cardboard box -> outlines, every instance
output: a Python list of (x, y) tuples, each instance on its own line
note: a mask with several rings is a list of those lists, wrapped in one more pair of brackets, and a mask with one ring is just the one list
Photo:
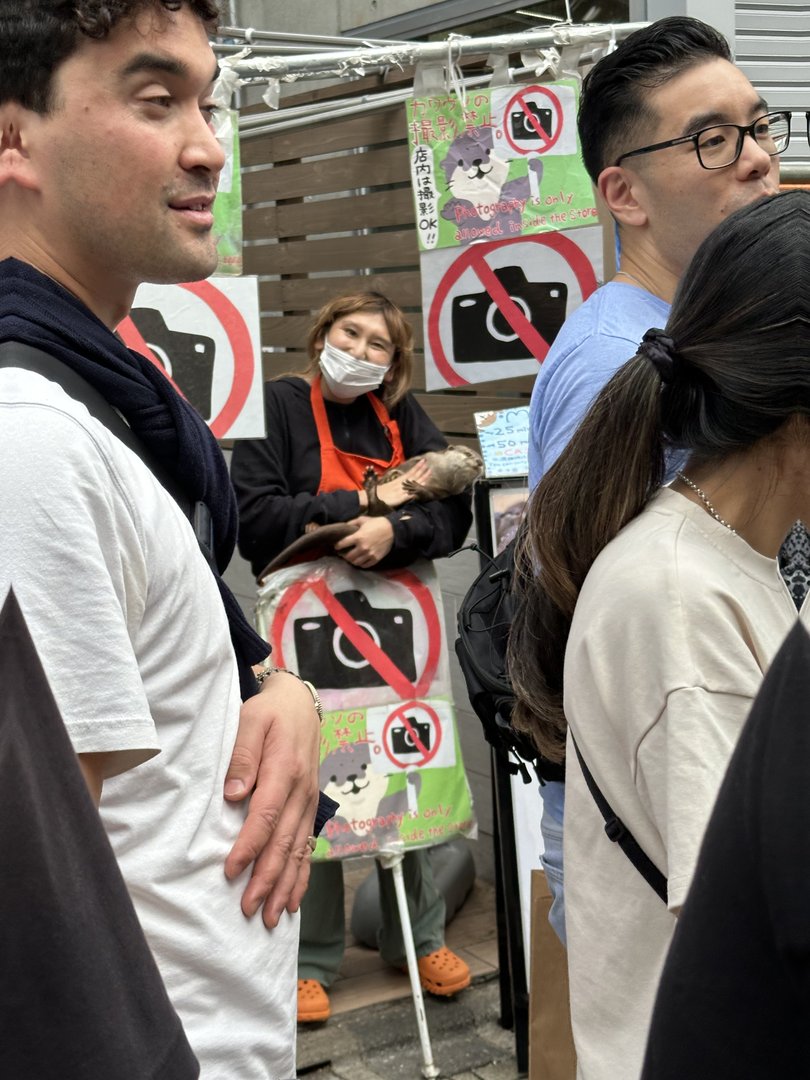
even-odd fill
[(531, 941), (529, 1007), (529, 1080), (576, 1080), (576, 1059), (571, 1028), (566, 951), (547, 920), (552, 898), (543, 870), (533, 870), (531, 886)]

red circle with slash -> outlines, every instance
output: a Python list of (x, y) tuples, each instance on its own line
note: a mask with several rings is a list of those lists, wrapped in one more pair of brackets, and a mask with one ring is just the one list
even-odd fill
[[(395, 766), (402, 769), (426, 766), (436, 755), (442, 742), (442, 729), (438, 713), (424, 701), (410, 701), (402, 704), (387, 719), (383, 729), (381, 739), (386, 755)], [(402, 761), (396, 756), (396, 752), (389, 745), (389, 734), (393, 724), (400, 719), (417, 753), (407, 755), (408, 761)], [(434, 745), (429, 750), (424, 744), (415, 728), (412, 714), (416, 711), (423, 712), (432, 723), (435, 734)]]
[(558, 253), (573, 271), (584, 302), (597, 288), (596, 277), (588, 256), (573, 240), (560, 232), (540, 233), (474, 244), (463, 250), (447, 271), (436, 289), (427, 320), (428, 339), (434, 363), (448, 384), (452, 386), (470, 385), (451, 365), (442, 343), (440, 329), (440, 318), (443, 306), (451, 291), (465, 271), (472, 270), (498, 308), (500, 313), (539, 363), (544, 359), (550, 346), (510, 296), (486, 260), (487, 254), (516, 243), (540, 244)]
[[(506, 107), (503, 120), (502, 129), (508, 143), (517, 152), (523, 154), (536, 153), (543, 154), (553, 147), (559, 139), (563, 128), (563, 110), (559, 98), (548, 88), (541, 85), (535, 85), (522, 89), (511, 98)], [(515, 106), (519, 106), (523, 113), (526, 121), (534, 130), (539, 138), (530, 140), (532, 146), (520, 146), (512, 138), (508, 121), (511, 112)], [(548, 135), (525, 101), (530, 96), (539, 95), (549, 101), (554, 111), (556, 121), (553, 125), (553, 135)]]
[(358, 622), (330, 590), (321, 576), (308, 576), (288, 587), (279, 601), (269, 635), (280, 668), (285, 666), (282, 643), (284, 630), (291, 613), (307, 590), (315, 594), (346, 638), (400, 698), (409, 699), (426, 695), (437, 671), (441, 647), (441, 628), (437, 608), (430, 590), (415, 574), (407, 570), (380, 571), (383, 577), (401, 584), (415, 599), (426, 623), (428, 645), (426, 663), (422, 673), (413, 684)]
[[(248, 398), (253, 381), (255, 364), (252, 341), (246, 322), (238, 309), (224, 293), (209, 281), (182, 284), (178, 286), (193, 294), (209, 308), (225, 331), (233, 356), (233, 380), (230, 392), (219, 413), (210, 420), (209, 427), (216, 438), (224, 437), (237, 418)], [(166, 372), (164, 367), (154, 354), (131, 318), (127, 317), (117, 329), (127, 346), (150, 359), (168, 379), (183, 397), (183, 391)]]

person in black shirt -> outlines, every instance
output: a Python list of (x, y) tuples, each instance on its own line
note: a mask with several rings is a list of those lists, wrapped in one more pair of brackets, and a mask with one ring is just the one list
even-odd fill
[[(277, 378), (264, 386), (268, 437), (236, 443), (231, 471), (240, 511), (239, 548), (257, 576), (272, 558), (303, 534), (307, 526), (351, 522), (357, 530), (337, 543), (335, 553), (362, 569), (402, 567), (418, 559), (442, 557), (462, 543), (471, 523), (470, 495), (463, 494), (416, 504), (399, 479), (381, 482), (376, 491), (391, 511), (382, 516), (369, 516), (362, 477), (370, 464), (379, 475), (410, 457), (446, 447), (446, 441), (408, 391), (412, 365), (412, 333), (401, 310), (377, 292), (338, 297), (321, 310), (308, 336), (309, 366), (299, 374)], [(299, 958), (298, 1021), (326, 1020), (330, 1013), (326, 989), (336, 977), (344, 949), (343, 882), (340, 862), (314, 863), (310, 887), (303, 903)], [(470, 984), (468, 965), (444, 946), (444, 901), (434, 884), (425, 851), (410, 851), (403, 864), (422, 984), (427, 991), (448, 997)], [(390, 873), (379, 875), (384, 920), (379, 944), (384, 957), (396, 967), (404, 964), (404, 948)], [(418, 482), (428, 479), (430, 470), (420, 462), (407, 475)]]

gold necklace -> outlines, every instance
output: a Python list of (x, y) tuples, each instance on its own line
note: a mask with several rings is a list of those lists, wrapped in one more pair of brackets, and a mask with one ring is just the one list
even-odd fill
[(699, 497), (712, 517), (729, 530), (733, 535), (737, 535), (736, 530), (724, 519), (719, 514), (708, 498), (705, 492), (681, 471), (678, 471), (676, 475), (683, 482)]

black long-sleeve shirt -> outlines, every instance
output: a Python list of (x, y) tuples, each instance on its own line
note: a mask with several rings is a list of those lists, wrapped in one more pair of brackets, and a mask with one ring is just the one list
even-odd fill
[[(265, 405), (268, 435), (263, 439), (237, 441), (232, 455), (232, 476), (240, 511), (239, 549), (257, 575), (275, 555), (303, 534), (307, 523), (325, 524), (350, 520), (362, 513), (357, 490), (346, 490), (317, 494), (321, 479), (320, 445), (311, 406), (309, 384), (299, 377), (287, 377), (265, 383)], [(381, 568), (407, 565), (419, 557), (438, 558), (462, 544), (472, 520), (469, 494), (423, 503), (410, 502), (386, 515), (394, 528), (393, 550), (377, 566)], [(364, 395), (347, 405), (324, 401), (334, 443), (338, 450), (388, 461), (392, 451), (384, 430)], [(420, 406), (409, 394), (389, 412), (399, 426), (405, 457), (445, 448), (447, 442)]]

